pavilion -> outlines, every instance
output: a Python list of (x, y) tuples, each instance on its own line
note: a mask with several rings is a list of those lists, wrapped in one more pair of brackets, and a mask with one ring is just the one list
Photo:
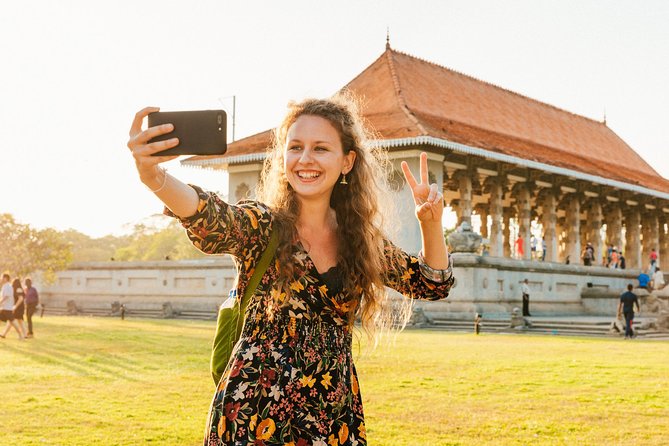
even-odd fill
[[(532, 228), (539, 228), (546, 245), (546, 262), (564, 262), (568, 255), (577, 264), (586, 241), (592, 243), (597, 254), (603, 256), (606, 244), (624, 249), (628, 268), (645, 268), (651, 249), (659, 251), (660, 263), (669, 258), (669, 239), (667, 232), (669, 209), (669, 181), (661, 176), (602, 121), (586, 118), (413, 56), (394, 50), (387, 44), (384, 53), (344, 87), (363, 99), (362, 113), (379, 137), (373, 143), (387, 149), (396, 171), (394, 176), (403, 209), (414, 209), (410, 194), (404, 185), (399, 164), (405, 159), (414, 171), (418, 170), (418, 152), (427, 151), (431, 181), (442, 185), (446, 203), (455, 210), (459, 223), (475, 221), (474, 227), (489, 241), (490, 257), (511, 257), (516, 234), (529, 248)], [(271, 137), (271, 129), (231, 143), (225, 156), (194, 156), (183, 161), (183, 165), (228, 171), (230, 200), (252, 196)], [(407, 219), (397, 242), (408, 251), (415, 252), (420, 248), (419, 228), (414, 219)], [(530, 260), (530, 249), (525, 249), (521, 260)]]

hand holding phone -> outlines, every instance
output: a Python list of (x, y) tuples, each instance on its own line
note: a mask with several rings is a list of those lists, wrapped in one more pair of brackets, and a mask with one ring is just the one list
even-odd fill
[(150, 143), (175, 138), (179, 139), (178, 146), (153, 154), (152, 156), (185, 155), (220, 155), (225, 153), (227, 149), (226, 131), (227, 127), (227, 116), (224, 110), (199, 110), (192, 111), (155, 112), (148, 115), (148, 124), (149, 128), (164, 124), (171, 124), (175, 127), (172, 132), (155, 137), (147, 142)]

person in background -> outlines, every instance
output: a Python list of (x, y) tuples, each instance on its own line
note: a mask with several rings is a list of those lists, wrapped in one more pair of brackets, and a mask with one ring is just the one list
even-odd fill
[(519, 259), (523, 259), (524, 257), (524, 242), (522, 237), (518, 236), (515, 242), (516, 254), (517, 258)]
[(587, 242), (586, 246), (583, 251), (582, 257), (583, 263), (586, 266), (591, 266), (594, 258), (594, 249), (591, 243)]
[(615, 246), (612, 250), (610, 257), (610, 261), (608, 267), (611, 269), (617, 269), (618, 267), (618, 262), (619, 258), (618, 254), (617, 249)]
[(39, 295), (37, 290), (33, 286), (31, 278), (25, 278), (25, 293), (26, 315), (28, 330), (26, 337), (30, 338), (34, 336), (33, 331), (33, 326), (32, 317), (36, 310), (39, 303)]
[(25, 292), (21, 284), (21, 280), (19, 278), (15, 278), (12, 283), (12, 285), (14, 296), (14, 316), (15, 320), (25, 338), (26, 332), (24, 324), (25, 302)]
[(626, 269), (626, 260), (624, 256), (624, 252), (623, 254), (622, 250), (619, 254), (618, 265), (619, 265), (619, 269)]
[(530, 293), (529, 282), (527, 278), (526, 278), (521, 285), (522, 301), (522, 312), (523, 316), (532, 316), (529, 312), (529, 307)]
[(20, 340), (25, 340), (23, 333), (14, 319), (14, 290), (11, 284), (11, 276), (7, 273), (3, 273), (0, 282), (0, 321), (6, 321), (6, 326), (2, 334), (0, 334), (0, 338), (4, 339), (12, 327), (17, 331)]
[(656, 249), (652, 247), (650, 254), (649, 253), (650, 267), (650, 273), (651, 277), (654, 274), (657, 264), (658, 255)]
[(651, 279), (649, 275), (644, 272), (641, 272), (637, 277), (637, 279), (639, 283), (639, 288), (643, 288), (649, 290), (647, 291), (651, 291), (649, 284)]
[(664, 275), (659, 266), (657, 267), (656, 267), (655, 271), (652, 276), (652, 288), (655, 290), (659, 290), (665, 287), (665, 284)]
[(632, 327), (635, 314), (634, 309), (635, 305), (638, 313), (640, 310), (638, 296), (632, 292), (633, 288), (633, 284), (627, 284), (627, 291), (621, 295), (617, 313), (618, 320), (620, 318), (622, 313), (625, 318), (625, 340), (634, 337), (634, 332)]
[(547, 251), (547, 244), (545, 239), (545, 235), (542, 235), (541, 241), (542, 251), (541, 260), (542, 262), (546, 260), (545, 259)]

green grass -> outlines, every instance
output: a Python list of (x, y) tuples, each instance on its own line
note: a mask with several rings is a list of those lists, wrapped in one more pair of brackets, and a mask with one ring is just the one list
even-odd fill
[[(517, 335), (472, 335), (411, 329), (400, 334), (394, 343), (371, 351), (363, 348), (356, 362), (364, 398), (369, 445), (666, 445), (669, 420), (669, 342)], [(213, 386), (208, 371), (209, 346), (214, 326), (213, 322), (71, 317), (49, 317), (36, 320), (37, 338), (20, 343), (13, 332), (0, 343), (0, 394), (4, 397), (0, 407), (0, 445), (199, 445)]]

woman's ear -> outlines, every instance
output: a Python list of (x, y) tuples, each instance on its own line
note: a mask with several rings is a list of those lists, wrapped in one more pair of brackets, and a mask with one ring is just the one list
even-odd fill
[(342, 174), (348, 174), (352, 169), (357, 155), (355, 151), (351, 150), (345, 156), (344, 163), (344, 167), (342, 171)]

